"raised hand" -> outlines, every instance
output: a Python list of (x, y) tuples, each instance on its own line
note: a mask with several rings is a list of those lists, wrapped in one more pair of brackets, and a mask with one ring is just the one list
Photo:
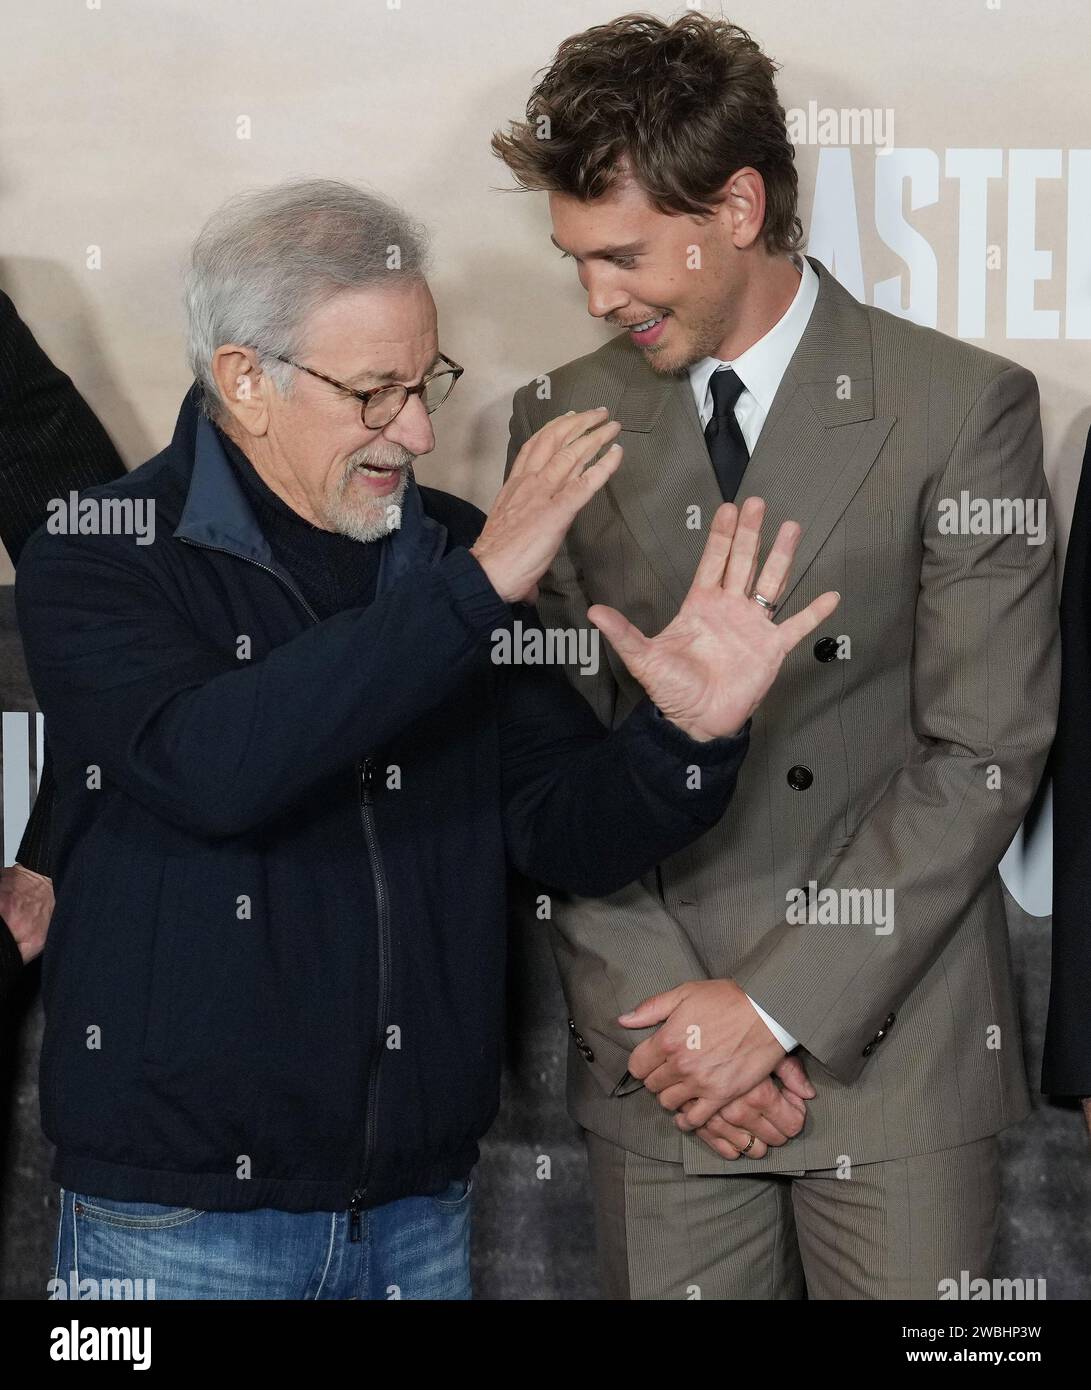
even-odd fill
[[(621, 429), (619, 422), (608, 420), (605, 407), (558, 417), (531, 436), (520, 450), (480, 534), (470, 551), (481, 565), (497, 593), (508, 602), (536, 600), (537, 581), (550, 564), (576, 514), (616, 470), (622, 459), (622, 447), (612, 442)], [(607, 444), (611, 444), (600, 460), (588, 468), (593, 456)]]
[(754, 587), (765, 502), (759, 498), (748, 498), (740, 509), (726, 502), (716, 512), (698, 569), (684, 602), (672, 622), (653, 639), (645, 636), (615, 609), (597, 603), (588, 610), (588, 619), (600, 630), (662, 713), (694, 738), (702, 741), (738, 732), (770, 688), (786, 655), (799, 641), (833, 613), (840, 599), (835, 591), (824, 592), (799, 613), (778, 624), (771, 621), (772, 612), (755, 599), (758, 594), (774, 609), (786, 582), (801, 533), (798, 523), (784, 522)]

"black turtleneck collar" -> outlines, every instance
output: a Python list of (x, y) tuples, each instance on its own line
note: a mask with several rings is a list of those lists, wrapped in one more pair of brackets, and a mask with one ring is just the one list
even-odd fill
[(323, 619), (346, 608), (365, 605), (374, 599), (382, 541), (366, 542), (318, 527), (300, 515), (266, 484), (243, 451), (218, 425), (217, 434), (232, 467), (252, 503), (262, 531), (278, 561), (296, 581), (310, 606)]

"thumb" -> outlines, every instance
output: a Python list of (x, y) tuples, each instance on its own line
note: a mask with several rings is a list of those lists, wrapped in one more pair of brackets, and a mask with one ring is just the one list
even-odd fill
[(790, 1054), (782, 1059), (774, 1069), (774, 1073), (780, 1080), (786, 1091), (804, 1100), (813, 1099), (817, 1093), (814, 1086), (809, 1080), (800, 1059)]
[(649, 640), (617, 610), (603, 604), (594, 604), (587, 611), (587, 618), (603, 635), (621, 658), (635, 678), (639, 678), (631, 665), (640, 655)]
[(674, 1010), (686, 995), (683, 987), (676, 988), (647, 998), (630, 1011), (618, 1017), (618, 1021), (627, 1027), (636, 1028), (647, 1027), (664, 1021)]

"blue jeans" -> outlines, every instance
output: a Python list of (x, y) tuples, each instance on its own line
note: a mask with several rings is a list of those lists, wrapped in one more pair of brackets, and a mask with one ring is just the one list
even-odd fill
[(295, 1213), (263, 1208), (243, 1212), (213, 1211), (97, 1197), (62, 1189), (55, 1272), (49, 1291), (50, 1298), (261, 1299), (419, 1299), (470, 1300), (469, 1267), (470, 1212), (473, 1174), (468, 1181), (455, 1180), (441, 1194), (405, 1198), (360, 1213), (359, 1241), (351, 1242), (348, 1211)]

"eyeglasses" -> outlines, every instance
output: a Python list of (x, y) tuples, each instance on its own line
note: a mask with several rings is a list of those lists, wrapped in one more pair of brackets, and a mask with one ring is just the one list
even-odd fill
[(418, 385), (409, 387), (399, 383), (358, 391), (320, 372), (279, 354), (274, 354), (276, 359), (328, 383), (361, 402), (361, 416), (366, 428), (380, 429), (392, 422), (402, 409), (411, 395), (420, 395), (427, 411), (430, 415), (447, 399), (465, 369), (440, 352), (437, 359), (444, 364), (444, 368), (424, 378)]

